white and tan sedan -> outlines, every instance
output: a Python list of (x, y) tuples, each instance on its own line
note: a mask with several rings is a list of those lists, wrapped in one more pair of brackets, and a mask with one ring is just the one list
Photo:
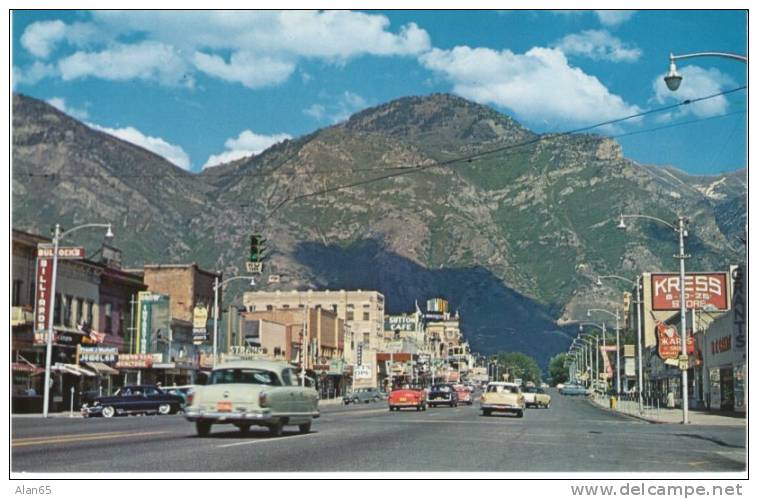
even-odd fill
[(300, 386), (300, 381), (291, 365), (281, 362), (258, 360), (241, 360), (223, 363), (214, 368), (206, 385), (196, 387), (193, 393), (189, 395), (185, 409), (185, 416), (188, 421), (195, 423), (197, 434), (203, 436), (208, 435), (213, 424), (233, 424), (243, 432), (247, 432), (253, 425), (267, 427), (271, 436), (280, 436), (285, 425), (296, 425), (301, 433), (308, 433), (311, 428), (312, 420), (319, 417), (318, 402), (318, 395), (315, 388)]

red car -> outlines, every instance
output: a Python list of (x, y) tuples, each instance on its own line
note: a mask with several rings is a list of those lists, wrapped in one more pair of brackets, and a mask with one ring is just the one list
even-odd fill
[(458, 403), (469, 405), (472, 405), (473, 403), (472, 395), (470, 389), (462, 385), (457, 385), (454, 387), (458, 397)]
[(420, 388), (399, 388), (393, 389), (388, 398), (389, 411), (398, 410), (405, 408), (412, 407), (419, 411), (425, 411), (427, 406), (426, 399), (426, 394), (424, 390)]

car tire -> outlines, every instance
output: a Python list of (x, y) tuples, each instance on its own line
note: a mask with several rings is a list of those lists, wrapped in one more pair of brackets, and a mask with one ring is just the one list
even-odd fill
[(394, 411), (394, 407), (390, 406), (389, 405), (389, 410), (390, 412)]
[(110, 418), (114, 416), (116, 413), (115, 409), (111, 406), (105, 406), (101, 411), (102, 416), (106, 418)]
[(311, 423), (309, 420), (309, 422), (298, 425), (298, 429), (300, 434), (306, 434), (310, 432), (311, 430)]
[(550, 407), (550, 402), (548, 402), (544, 407), (545, 409), (549, 409)]
[(420, 404), (419, 406), (416, 406), (416, 411), (419, 412), (420, 412), (421, 408)]
[(422, 409), (420, 410), (425, 411), (426, 411), (427, 407), (425, 403), (423, 406), (422, 404)]
[(482, 411), (482, 415), (485, 416), (491, 416), (491, 410), (487, 409), (483, 409)]
[(284, 425), (283, 421), (279, 420), (268, 427), (268, 431), (270, 436), (273, 437), (278, 437), (282, 435), (282, 432)]
[(524, 412), (523, 410), (519, 410), (516, 414), (518, 418), (523, 418), (524, 414)]
[(251, 426), (252, 425), (246, 424), (239, 424), (241, 425), (237, 425), (237, 427), (242, 434), (248, 434), (250, 430)]
[(198, 436), (203, 437), (208, 436), (210, 432), (212, 426), (210, 422), (204, 421), (196, 421), (196, 432)]
[(158, 406), (157, 413), (160, 415), (167, 415), (173, 413), (171, 404), (167, 403), (163, 403)]
[(365, 399), (365, 404), (369, 404), (371, 401), (371, 399), (367, 399), (366, 401)]

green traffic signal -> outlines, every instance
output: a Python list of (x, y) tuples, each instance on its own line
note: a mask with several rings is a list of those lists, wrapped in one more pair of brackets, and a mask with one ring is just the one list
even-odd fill
[(254, 262), (259, 262), (263, 260), (265, 255), (264, 254), (265, 247), (264, 245), (265, 241), (261, 234), (253, 234), (250, 238), (250, 244), (249, 261)]

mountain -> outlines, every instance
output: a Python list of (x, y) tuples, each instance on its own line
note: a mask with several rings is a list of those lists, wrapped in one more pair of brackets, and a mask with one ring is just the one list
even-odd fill
[(504, 114), (451, 95), (437, 94), (423, 97), (407, 97), (357, 113), (344, 122), (274, 146), (256, 156), (190, 174), (137, 147), (95, 131), (34, 99), (15, 94), (13, 109), (13, 224), (22, 228), (43, 230), (55, 222), (76, 223), (93, 220), (93, 214), (116, 224), (125, 260), (131, 265), (159, 261), (192, 261), (230, 273), (243, 272), (247, 238), (256, 231), (265, 234), (270, 251), (266, 272), (280, 275), (281, 284), (266, 285), (268, 289), (339, 288), (378, 289), (386, 295), (389, 312), (412, 311), (414, 302), (442, 294), (460, 311), (465, 332), (477, 351), (521, 350), (543, 361), (567, 345), (570, 329), (559, 325), (581, 316), (588, 306), (609, 308), (618, 301), (619, 288), (595, 290), (585, 273), (634, 275), (639, 270), (675, 270), (676, 236), (670, 229), (634, 220), (624, 233), (615, 228), (619, 213), (646, 214), (672, 221), (680, 211), (691, 218), (688, 269), (715, 270), (745, 259), (744, 247), (736, 237), (746, 222), (746, 171), (711, 177), (695, 177), (674, 169), (639, 164), (624, 157), (618, 142), (596, 135), (537, 135)]

